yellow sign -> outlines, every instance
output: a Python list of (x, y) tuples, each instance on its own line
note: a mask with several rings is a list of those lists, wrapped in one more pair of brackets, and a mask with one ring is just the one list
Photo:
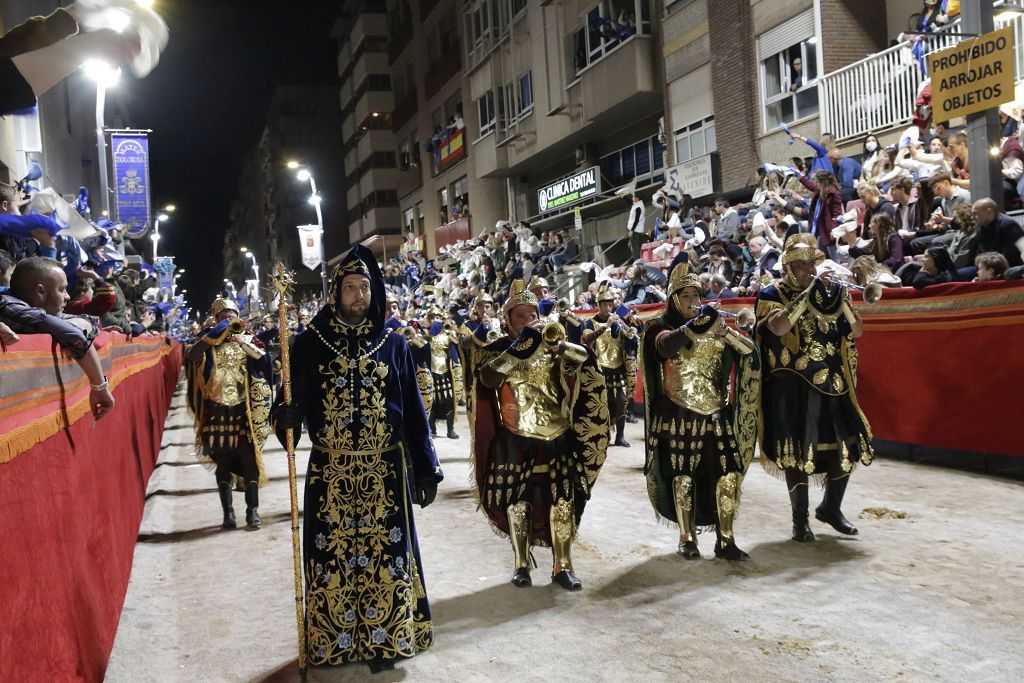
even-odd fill
[(931, 75), (933, 116), (934, 121), (943, 121), (993, 108), (1014, 99), (1015, 67), (1012, 28), (1005, 28), (974, 38), (965, 40), (957, 45), (928, 55), (929, 71)]

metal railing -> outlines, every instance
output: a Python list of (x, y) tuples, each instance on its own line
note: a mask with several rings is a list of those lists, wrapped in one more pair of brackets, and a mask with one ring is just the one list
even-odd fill
[[(917, 57), (913, 54), (911, 41), (905, 41), (821, 77), (819, 84), (822, 130), (832, 133), (837, 142), (909, 125), (913, 118), (917, 93), (924, 78)], [(960, 36), (960, 20), (956, 20), (936, 33), (918, 37), (925, 43), (925, 54), (953, 46), (965, 39)], [(1024, 46), (1020, 43), (1024, 32), (1024, 17), (1018, 16), (995, 23), (997, 28), (1012, 26), (1014, 30), (1015, 60), (1017, 79), (1024, 73)]]

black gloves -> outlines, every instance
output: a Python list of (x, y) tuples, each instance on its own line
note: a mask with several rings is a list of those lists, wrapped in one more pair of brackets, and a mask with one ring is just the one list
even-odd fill
[(423, 480), (415, 484), (416, 500), (423, 509), (433, 502), (436, 496), (437, 488), (437, 482), (428, 480)]
[(286, 447), (286, 430), (291, 430), (293, 438), (293, 446), (297, 446), (301, 437), (303, 420), (303, 415), (301, 410), (297, 406), (281, 403), (273, 409), (271, 418), (275, 431), (277, 437), (282, 446)]

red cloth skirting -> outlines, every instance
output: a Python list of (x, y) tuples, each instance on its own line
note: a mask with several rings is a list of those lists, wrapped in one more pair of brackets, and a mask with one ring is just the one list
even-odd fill
[[(908, 288), (886, 289), (882, 301), (872, 306), (857, 302), (855, 307), (864, 320), (864, 332), (859, 343), (858, 396), (876, 439), (892, 443), (978, 454), (1024, 457), (1024, 430), (1021, 426), (1024, 404), (1021, 388), (1024, 375), (1024, 281), (974, 283), (954, 283), (917, 290)], [(733, 311), (753, 307), (753, 299), (725, 299), (720, 308)], [(638, 308), (643, 319), (660, 313), (664, 304)], [(642, 382), (638, 381), (634, 401), (643, 402)]]
[(27, 336), (1, 356), (0, 383), (3, 399), (0, 414), (0, 527), (0, 679), (16, 681), (102, 680), (125, 597), (147, 484), (159, 452), (163, 427), (181, 365), (181, 345), (168, 346), (162, 338), (142, 338), (130, 344), (103, 333), (96, 343), (116, 401), (115, 408), (98, 423), (82, 404), (83, 379), (78, 365), (65, 356), (56, 355), (64, 392), (57, 381), (49, 337)]

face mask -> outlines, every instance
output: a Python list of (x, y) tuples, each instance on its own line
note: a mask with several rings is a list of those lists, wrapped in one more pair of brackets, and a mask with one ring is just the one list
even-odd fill
[(874, 153), (878, 148), (878, 143), (874, 141), (869, 141), (866, 145), (867, 151)]

